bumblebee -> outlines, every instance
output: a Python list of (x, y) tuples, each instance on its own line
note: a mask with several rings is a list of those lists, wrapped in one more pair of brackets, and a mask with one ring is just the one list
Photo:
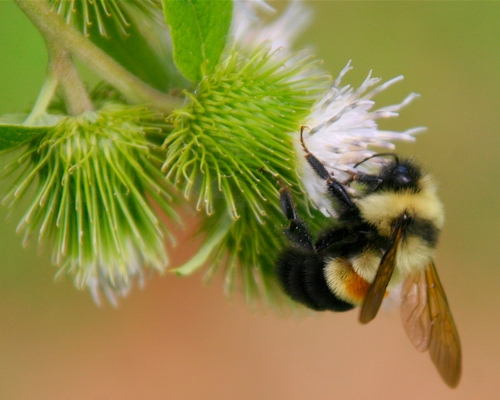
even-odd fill
[[(290, 190), (280, 180), (280, 202), (289, 225), (285, 232), (290, 244), (279, 257), (276, 266), (276, 273), (285, 292), (294, 300), (314, 310), (347, 311), (360, 306), (359, 321), (366, 324), (375, 317), (385, 296), (394, 288), (402, 283), (401, 298), (401, 310), (402, 322), (410, 340), (419, 351), (429, 351), (432, 360), (445, 382), (451, 387), (457, 387), (461, 374), (461, 348), (458, 333), (433, 261), (434, 250), (444, 222), (443, 206), (436, 194), (436, 188), (431, 176), (410, 159), (401, 159), (395, 154), (374, 155), (393, 158), (375, 174), (357, 172), (347, 181), (341, 183), (334, 178), (317, 158), (308, 151), (302, 137), (303, 127), (300, 134), (306, 160), (318, 176), (325, 181), (327, 192), (338, 215), (333, 227), (324, 232), (314, 241), (307, 226), (297, 213)], [(356, 198), (350, 195), (346, 188), (352, 182), (357, 182), (363, 192)]]

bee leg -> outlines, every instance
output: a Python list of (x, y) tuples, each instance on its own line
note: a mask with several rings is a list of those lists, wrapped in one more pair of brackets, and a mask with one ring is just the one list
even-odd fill
[(328, 192), (339, 204), (342, 209), (340, 213), (349, 218), (354, 218), (359, 215), (359, 211), (349, 195), (343, 185), (338, 181), (329, 173), (321, 162), (311, 153), (310, 153), (303, 140), (303, 131), (305, 127), (301, 127), (300, 135), (301, 143), (306, 153), (305, 157), (309, 164), (320, 178), (324, 179), (326, 181)]
[(304, 222), (299, 217), (289, 188), (285, 186), (281, 181), (280, 183), (281, 187), (280, 192), (280, 200), (283, 211), (285, 215), (290, 222), (289, 228), (284, 232), (294, 244), (308, 250), (313, 250), (312, 238)]
[(353, 243), (352, 232), (345, 228), (337, 228), (323, 233), (317, 240), (314, 246), (316, 251), (319, 252), (332, 245), (342, 243)]
[(324, 261), (314, 248), (311, 236), (304, 222), (299, 218), (290, 189), (277, 177), (275, 177), (280, 185), (280, 201), (282, 209), (290, 224), (285, 233), (293, 244), (283, 251), (278, 258), (276, 264), (276, 275), (284, 291), (294, 300), (314, 310), (320, 311), (324, 310), (345, 311), (353, 308), (353, 306), (337, 298), (329, 289), (324, 277)]
[(382, 182), (382, 179), (375, 175), (368, 174), (361, 172), (356, 173), (351, 179), (364, 185), (367, 189), (367, 190), (372, 191), (376, 189)]
[(276, 262), (276, 275), (284, 291), (294, 300), (312, 309), (319, 311), (326, 308), (315, 301), (311, 296), (307, 287), (306, 278), (310, 271), (322, 271), (323, 263), (316, 253), (312, 244), (312, 238), (305, 224), (299, 217), (290, 190), (282, 181), (278, 179), (280, 186), (280, 200), (283, 211), (290, 223), (289, 227), (285, 231), (292, 244), (281, 253)]

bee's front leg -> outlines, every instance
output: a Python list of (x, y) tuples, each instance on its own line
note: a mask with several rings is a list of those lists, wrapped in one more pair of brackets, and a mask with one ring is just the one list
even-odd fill
[(280, 180), (279, 182), (281, 186), (280, 193), (280, 202), (285, 215), (290, 222), (289, 228), (284, 232), (294, 244), (308, 250), (313, 250), (312, 238), (305, 223), (299, 218), (291, 193), (289, 188), (284, 185)]

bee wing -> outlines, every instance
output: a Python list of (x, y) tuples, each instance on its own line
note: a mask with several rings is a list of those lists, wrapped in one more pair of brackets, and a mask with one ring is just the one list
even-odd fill
[(428, 304), (426, 275), (423, 270), (421, 273), (408, 276), (404, 282), (401, 293), (402, 300), (401, 305), (401, 315), (404, 328), (410, 340), (417, 349), (422, 352), (427, 351), (429, 347), (431, 328), (431, 318)]
[(396, 228), (391, 239), (391, 244), (383, 256), (377, 271), (375, 278), (368, 291), (365, 298), (360, 311), (359, 321), (364, 324), (370, 322), (377, 314), (385, 295), (387, 286), (394, 271), (398, 245), (401, 241), (406, 224), (407, 219), (405, 215), (397, 221)]
[(417, 349), (421, 351), (429, 350), (431, 358), (444, 381), (451, 387), (456, 387), (460, 379), (462, 367), (461, 362), (461, 346), (457, 330), (452, 317), (444, 291), (438, 276), (433, 261), (417, 277), (408, 277), (403, 287), (402, 298), (402, 312), (403, 324), (410, 339)]

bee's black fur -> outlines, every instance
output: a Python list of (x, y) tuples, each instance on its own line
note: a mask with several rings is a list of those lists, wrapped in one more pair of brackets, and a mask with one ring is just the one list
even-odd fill
[[(369, 246), (373, 247), (375, 243), (382, 243), (383, 239), (378, 236), (375, 229), (366, 223), (357, 215), (348, 226), (341, 225), (324, 232), (313, 245), (312, 238), (304, 222), (298, 218), (296, 211), (288, 209), (294, 207), (290, 191), (284, 186), (281, 190), (281, 202), (286, 216), (291, 217), (290, 226), (285, 232), (292, 244), (280, 256), (276, 265), (276, 273), (286, 293), (294, 300), (314, 310), (346, 311), (355, 307), (339, 298), (330, 290), (325, 279), (324, 269), (328, 260), (335, 258), (347, 258), (364, 250)], [(347, 197), (347, 192), (341, 195)]]
[(405, 159), (401, 160), (397, 159), (396, 160), (385, 165), (377, 175), (366, 174), (361, 172), (356, 175), (356, 181), (363, 184), (365, 188), (365, 195), (385, 191), (393, 191), (395, 192), (407, 190), (413, 192), (418, 192), (420, 188), (418, 185), (422, 175), (420, 167), (415, 164), (411, 159)]
[(324, 263), (324, 259), (312, 249), (309, 251), (295, 247), (291, 247), (281, 254), (278, 260), (276, 270), (279, 279), (282, 284), (285, 291), (292, 299), (314, 310), (319, 311), (329, 310), (332, 311), (346, 311), (352, 309), (354, 306), (336, 297), (328, 287), (323, 274)]

